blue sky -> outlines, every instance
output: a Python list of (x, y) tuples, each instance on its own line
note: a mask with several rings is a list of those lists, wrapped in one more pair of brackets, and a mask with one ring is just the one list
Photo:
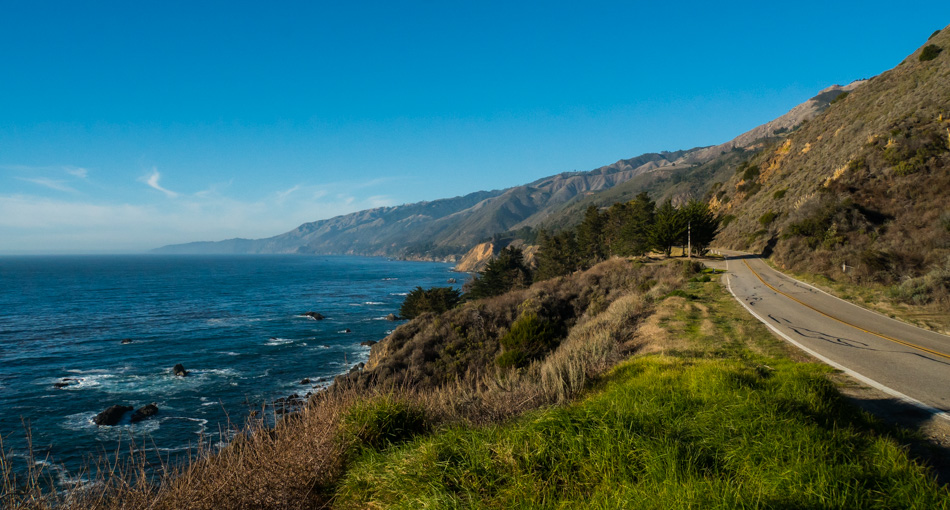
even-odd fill
[(0, 2), (0, 253), (130, 252), (181, 242), (276, 235), (306, 222), (368, 208), (428, 200), (517, 185), (563, 171), (588, 170), (642, 153), (716, 144), (778, 116), (825, 87), (875, 75), (894, 66), (950, 21), (950, 1), (912, 3), (752, 2), (380, 2), (185, 2)]

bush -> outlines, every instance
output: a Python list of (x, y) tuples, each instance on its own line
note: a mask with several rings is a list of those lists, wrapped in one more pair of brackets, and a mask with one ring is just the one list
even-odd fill
[(773, 198), (777, 200), (783, 198), (786, 194), (788, 190), (786, 189), (780, 189), (782, 190), (778, 190), (773, 193)]
[(417, 287), (409, 293), (400, 308), (399, 312), (401, 317), (407, 319), (411, 319), (423, 313), (430, 312), (439, 314), (454, 308), (461, 300), (461, 293), (457, 290), (450, 287), (434, 287), (426, 290), (421, 287)]
[(406, 402), (394, 399), (390, 395), (377, 398), (359, 402), (353, 405), (344, 415), (340, 431), (340, 435), (349, 450), (359, 450), (366, 448), (378, 450), (405, 441), (427, 429), (424, 411)]
[(769, 211), (761, 216), (759, 219), (759, 223), (764, 227), (768, 227), (777, 218), (779, 214), (773, 211)]
[(505, 348), (505, 352), (495, 360), (497, 365), (503, 368), (518, 368), (526, 365), (531, 361), (542, 356), (558, 345), (561, 339), (566, 333), (563, 325), (541, 317), (534, 313), (529, 312), (524, 314), (514, 323), (509, 331), (500, 341), (501, 345)]
[(919, 56), (919, 61), (923, 62), (933, 60), (942, 52), (942, 48), (932, 44), (929, 44), (923, 48)]

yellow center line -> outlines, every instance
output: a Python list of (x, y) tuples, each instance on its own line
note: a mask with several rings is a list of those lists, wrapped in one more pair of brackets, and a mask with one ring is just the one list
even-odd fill
[(775, 292), (784, 296), (822, 315), (841, 323), (869, 334), (874, 335), (883, 339), (945, 358), (950, 359), (950, 355), (882, 334), (861, 327), (824, 312), (786, 293), (779, 290), (765, 281), (751, 266), (746, 260), (742, 260), (748, 268), (762, 283)]

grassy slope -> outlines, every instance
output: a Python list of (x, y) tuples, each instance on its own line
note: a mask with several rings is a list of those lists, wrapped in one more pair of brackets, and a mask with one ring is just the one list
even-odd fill
[(888, 429), (844, 402), (820, 365), (794, 362), (764, 328), (743, 312), (715, 283), (692, 283), (687, 290), (689, 298), (668, 297), (653, 317), (641, 326), (639, 335), (659, 352), (634, 358), (603, 377), (578, 403), (534, 412), (511, 423), (483, 427), (454, 425), (396, 447), (364, 450), (348, 468), (334, 500), (338, 507), (561, 507), (568, 506), (668, 508), (712, 507), (947, 508), (950, 495), (905, 453), (903, 433)]

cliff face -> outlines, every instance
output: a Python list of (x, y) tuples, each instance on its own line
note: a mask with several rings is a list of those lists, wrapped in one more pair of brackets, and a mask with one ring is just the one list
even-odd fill
[(484, 268), (487, 263), (493, 257), (496, 252), (494, 246), (491, 242), (488, 242), (479, 244), (474, 247), (461, 258), (453, 270), (463, 272), (477, 272)]

